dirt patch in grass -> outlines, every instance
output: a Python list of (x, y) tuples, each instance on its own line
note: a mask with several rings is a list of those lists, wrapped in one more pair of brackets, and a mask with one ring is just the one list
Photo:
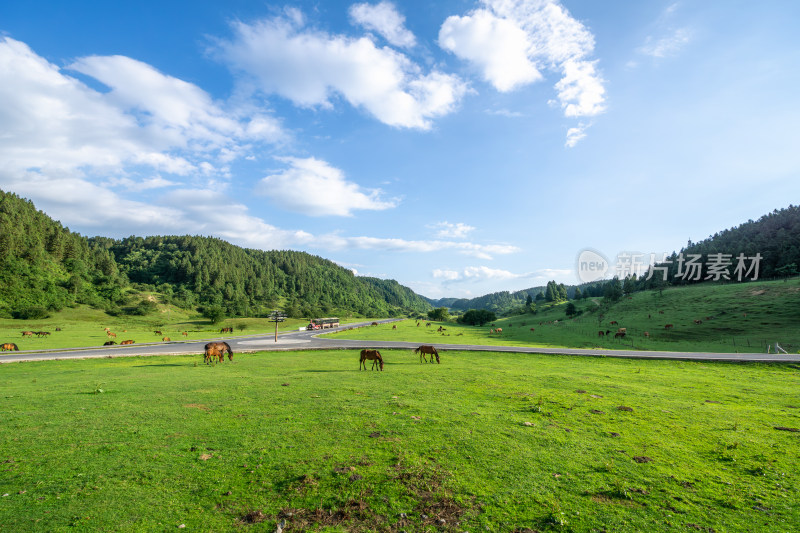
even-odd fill
[(207, 406), (203, 404), (197, 404), (193, 403), (191, 404), (185, 404), (184, 407), (188, 408), (192, 408), (207, 411), (205, 412), (209, 412), (211, 411), (210, 407)]

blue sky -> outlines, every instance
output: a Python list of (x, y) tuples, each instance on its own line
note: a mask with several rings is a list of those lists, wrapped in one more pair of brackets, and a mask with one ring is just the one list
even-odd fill
[(469, 296), (559, 282), (576, 283), (575, 260), (581, 249), (592, 248), (611, 258), (624, 251), (665, 253), (800, 199), (800, 43), (796, 31), (800, 5), (795, 2), (621, 2), (521, 0), (370, 2), (49, 2), (30, 0), (0, 3), (0, 189), (15, 192), (73, 230), (88, 235), (208, 234), (250, 248), (302, 250), (330, 259), (361, 274), (395, 279), (427, 297)]

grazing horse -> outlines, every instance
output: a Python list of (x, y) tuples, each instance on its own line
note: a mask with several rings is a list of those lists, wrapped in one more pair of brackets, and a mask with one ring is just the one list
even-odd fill
[(108, 337), (112, 337), (116, 338), (117, 336), (116, 334), (110, 331), (108, 331), (106, 332)]
[(47, 331), (37, 331), (39, 332), (35, 332), (38, 337), (40, 337), (49, 336), (51, 333)]
[(23, 331), (22, 334), (23, 337), (32, 337), (34, 333), (33, 331)]
[(598, 330), (598, 337), (604, 337), (605, 334), (604, 331), (600, 330), (599, 332)]
[(165, 337), (162, 338), (162, 341), (165, 342), (170, 342), (171, 340), (170, 338), (165, 336)]
[(530, 328), (531, 333), (532, 332), (535, 332), (535, 328), (531, 327), (533, 328)]
[(363, 369), (366, 370), (366, 360), (373, 360), (372, 369), (373, 371), (375, 368), (376, 364), (378, 364), (381, 372), (383, 369), (383, 360), (379, 351), (377, 350), (363, 349), (360, 353), (360, 359), (359, 370), (361, 370), (363, 364)]
[(233, 327), (223, 327), (220, 331), (220, 333), (233, 333)]
[(666, 326), (665, 324), (665, 329), (670, 329), (674, 328), (674, 325), (672, 324), (667, 324)]
[(393, 325), (392, 328), (393, 330), (397, 330), (397, 326), (395, 325)]
[(702, 324), (702, 321), (698, 319), (695, 319), (693, 320), (694, 324)]
[(114, 341), (110, 340), (108, 341), (107, 341), (102, 345), (106, 346), (114, 345), (118, 344)]
[(230, 346), (227, 342), (213, 342), (205, 344), (205, 352), (204, 361), (207, 363), (215, 357), (219, 357), (219, 362), (223, 362), (225, 353), (226, 351), (231, 362), (234, 354)]
[(163, 335), (162, 331), (160, 330), (155, 330), (154, 333), (156, 335)]
[(125, 340), (120, 342), (120, 345), (131, 345), (135, 343), (135, 341), (133, 340)]
[(188, 332), (184, 331), (183, 333), (182, 331), (182, 335), (185, 337), (188, 337)]
[(371, 326), (378, 326), (378, 322), (373, 322), (372, 321)]
[(610, 325), (618, 325), (618, 322), (616, 321), (612, 321), (611, 320)]
[(626, 336), (626, 332), (622, 331), (619, 331), (615, 333), (614, 338), (623, 338)]
[(415, 349), (413, 353), (419, 353), (420, 357), (420, 362), (428, 362), (427, 358), (424, 354), (430, 354), (431, 358), (430, 362), (433, 363), (434, 355), (437, 363), (440, 363), (439, 355), (435, 347), (430, 345), (422, 345)]
[(644, 337), (649, 338), (650, 338), (650, 336), (649, 332), (645, 331), (644, 333)]
[(4, 343), (6, 344), (2, 344), (2, 351), (19, 351), (19, 350), (18, 346), (14, 343)]
[(503, 329), (501, 328), (496, 328), (496, 333), (502, 333)]

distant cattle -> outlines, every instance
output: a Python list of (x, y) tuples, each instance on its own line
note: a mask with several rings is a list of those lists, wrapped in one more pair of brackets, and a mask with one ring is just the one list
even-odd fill
[(599, 332), (598, 330), (598, 337), (604, 337), (605, 334), (604, 331), (600, 330)]
[(674, 328), (674, 325), (672, 324), (667, 324), (666, 326), (665, 324), (665, 329), (670, 329)]
[(531, 327), (533, 328), (530, 328), (530, 331), (533, 332), (535, 331), (535, 328)]
[(626, 332), (622, 331), (619, 331), (615, 333), (614, 338), (623, 338), (626, 336)]
[(623, 334), (627, 332), (627, 328), (618, 328), (617, 334), (618, 333), (623, 333)]

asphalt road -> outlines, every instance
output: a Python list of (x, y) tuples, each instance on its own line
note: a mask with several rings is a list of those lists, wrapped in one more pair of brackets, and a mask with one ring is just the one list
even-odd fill
[[(276, 342), (274, 335), (257, 335), (209, 338), (198, 341), (182, 341), (124, 346), (78, 348), (65, 350), (1, 352), (0, 363), (45, 360), (134, 356), (204, 354), (204, 344), (210, 341), (224, 340), (230, 344), (234, 354), (243, 352), (327, 349), (360, 349), (364, 348), (387, 349), (415, 349), (420, 343), (391, 341), (372, 341), (320, 338), (320, 331), (298, 331), (279, 334)], [(721, 361), (800, 362), (800, 354), (711, 353), (590, 349), (548, 348), (509, 346), (491, 346), (435, 343), (437, 350), (442, 351), (452, 350), (546, 354), (559, 354), (632, 358)], [(326, 333), (368, 325), (372, 322), (362, 322), (324, 331)], [(385, 319), (377, 322), (388, 323), (398, 319)]]

